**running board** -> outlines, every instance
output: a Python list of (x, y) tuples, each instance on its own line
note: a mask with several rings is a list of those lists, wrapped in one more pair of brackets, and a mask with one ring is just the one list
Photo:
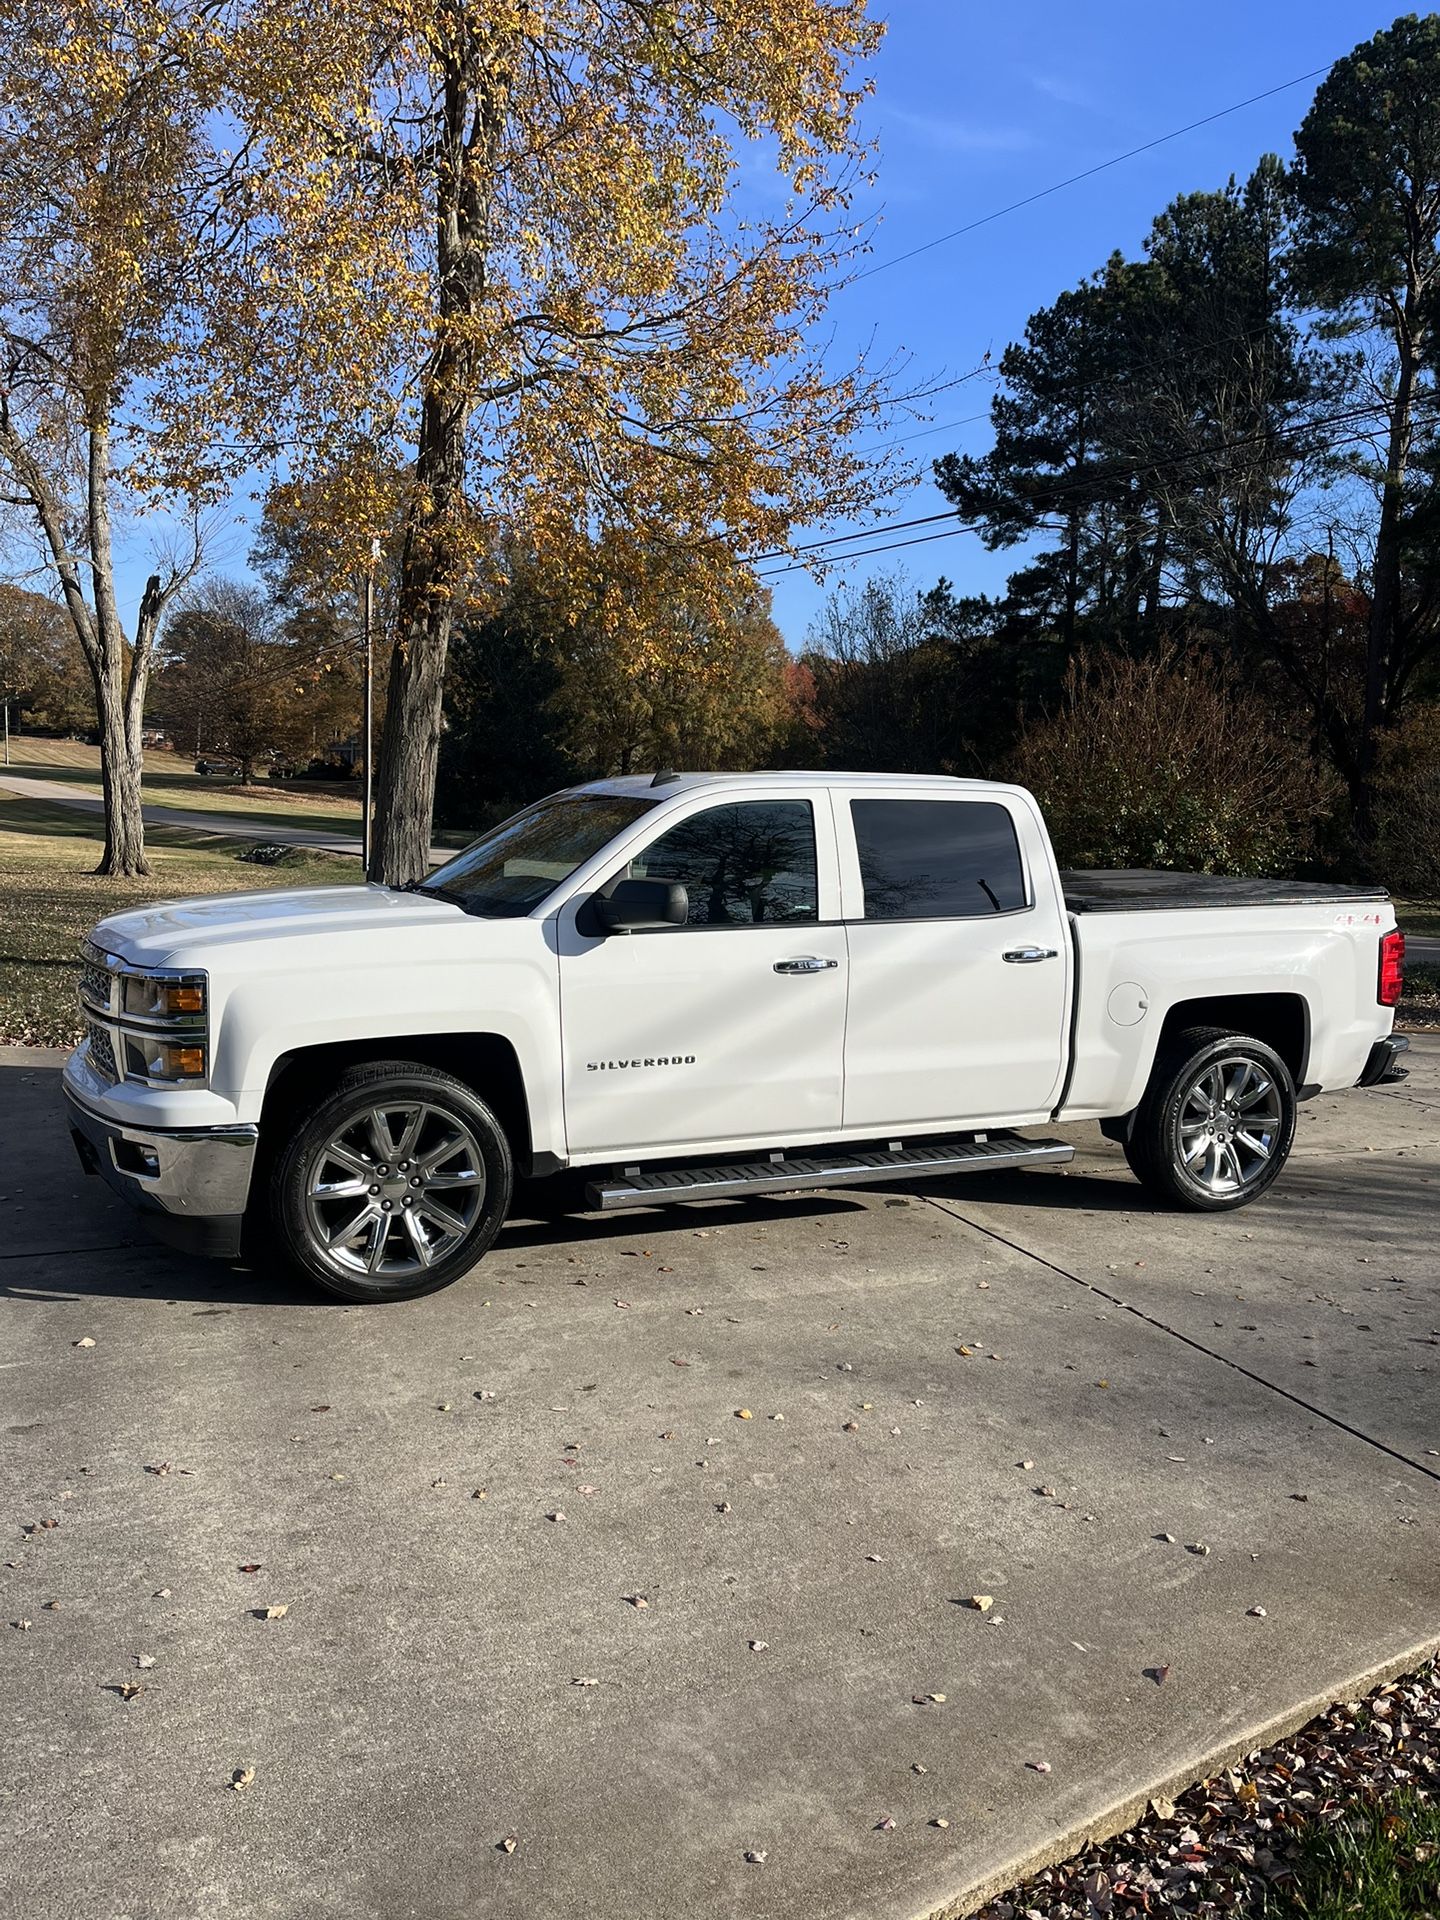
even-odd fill
[(590, 1182), (585, 1191), (588, 1207), (606, 1211), (697, 1199), (729, 1198), (755, 1194), (889, 1182), (970, 1171), (990, 1171), (1071, 1161), (1074, 1147), (1058, 1140), (1029, 1140), (1004, 1132), (907, 1149), (896, 1145), (887, 1150), (825, 1151), (793, 1156), (776, 1153), (764, 1159), (705, 1166), (645, 1169), (627, 1166), (622, 1176)]

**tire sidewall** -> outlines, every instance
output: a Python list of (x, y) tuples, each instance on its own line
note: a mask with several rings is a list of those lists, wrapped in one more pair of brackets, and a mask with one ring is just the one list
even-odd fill
[[(1284, 1168), (1293, 1144), (1298, 1113), (1294, 1080), (1283, 1058), (1264, 1042), (1239, 1034), (1219, 1038), (1186, 1056), (1173, 1073), (1157, 1106), (1153, 1122), (1168, 1181), (1187, 1207), (1205, 1211), (1228, 1211), (1251, 1203), (1269, 1189)], [(1261, 1176), (1234, 1193), (1214, 1194), (1185, 1169), (1179, 1152), (1178, 1129), (1181, 1105), (1197, 1076), (1218, 1059), (1242, 1056), (1263, 1067), (1273, 1080), (1280, 1094), (1281, 1121), (1269, 1162)]]
[[(296, 1130), (281, 1153), (273, 1187), (272, 1222), (287, 1257), (298, 1270), (327, 1290), (355, 1302), (382, 1303), (422, 1297), (452, 1284), (472, 1268), (491, 1245), (508, 1215), (514, 1184), (513, 1160), (506, 1134), (491, 1109), (467, 1084), (439, 1071), (397, 1064), (392, 1070), (352, 1070), (332, 1095), (320, 1102)], [(313, 1247), (309, 1229), (307, 1199), (312, 1158), (346, 1118), (382, 1101), (399, 1105), (414, 1100), (454, 1112), (470, 1129), (480, 1150), (486, 1178), (485, 1198), (470, 1234), (453, 1252), (410, 1280), (370, 1285), (334, 1270)]]

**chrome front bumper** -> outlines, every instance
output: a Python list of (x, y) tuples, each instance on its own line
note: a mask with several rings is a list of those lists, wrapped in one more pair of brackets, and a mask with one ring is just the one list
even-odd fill
[(143, 1214), (157, 1236), (190, 1251), (229, 1259), (237, 1256), (258, 1141), (258, 1128), (252, 1124), (169, 1130), (130, 1127), (100, 1114), (81, 1102), (67, 1085), (64, 1090), (72, 1136), (85, 1171), (100, 1175), (113, 1190)]

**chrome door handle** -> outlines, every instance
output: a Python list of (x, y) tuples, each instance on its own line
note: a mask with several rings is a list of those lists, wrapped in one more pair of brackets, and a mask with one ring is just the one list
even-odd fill
[(813, 974), (838, 967), (838, 962), (835, 958), (811, 956), (803, 956), (797, 958), (775, 961), (773, 971), (784, 974)]
[(1003, 955), (1005, 962), (1013, 964), (1031, 964), (1059, 957), (1057, 949), (1029, 946), (1006, 951)]

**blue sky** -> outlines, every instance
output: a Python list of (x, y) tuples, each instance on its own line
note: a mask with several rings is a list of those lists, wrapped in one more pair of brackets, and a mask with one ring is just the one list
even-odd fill
[[(864, 125), (880, 140), (879, 183), (861, 210), (883, 214), (868, 265), (876, 265), (1142, 143), (1329, 63), (1394, 20), (1397, 8), (1330, 0), (1208, 0), (1201, 6), (1162, 0), (1030, 0), (980, 7), (954, 0), (893, 0)], [(1270, 150), (1285, 154), (1318, 82), (1311, 79), (849, 287), (832, 307), (837, 357), (872, 339), (875, 353), (908, 352), (917, 382), (964, 374), (1019, 334), (1028, 315), (1101, 265), (1114, 248), (1137, 253), (1154, 215), (1179, 192), (1218, 187)], [(904, 568), (918, 587), (946, 574), (961, 591), (999, 591), (1016, 556), (987, 554), (975, 534), (956, 537), (832, 569), (822, 585), (801, 571), (772, 578), (775, 616), (789, 646), (798, 648), (827, 593), (876, 569)], [(878, 523), (940, 511), (946, 505), (929, 478), (929, 461), (948, 450), (984, 452), (990, 438), (983, 418), (906, 442), (918, 479), (877, 514)], [(237, 499), (235, 517), (211, 548), (216, 572), (241, 574), (249, 544), (248, 502)], [(132, 525), (120, 568), (127, 613), (132, 615), (149, 567), (147, 525)], [(976, 379), (933, 402), (934, 424), (983, 413), (993, 382)], [(901, 423), (893, 431), (912, 434), (921, 423)]]
[[(1210, 0), (1199, 6), (1168, 0), (1029, 0), (980, 8), (952, 0), (894, 0), (865, 122), (881, 143), (877, 200), (884, 213), (869, 264), (882, 262), (1132, 147), (1329, 63), (1388, 24), (1404, 9), (1324, 0)], [(1319, 80), (1309, 80), (852, 286), (834, 304), (837, 355), (874, 336), (877, 350), (907, 350), (916, 376), (961, 375), (1019, 335), (1029, 314), (1103, 264), (1113, 249), (1137, 254), (1153, 216), (1179, 192), (1220, 187), (1232, 172), (1243, 177), (1265, 151), (1285, 154)], [(772, 579), (775, 616), (788, 643), (796, 648), (828, 591), (902, 565), (919, 587), (945, 574), (962, 591), (998, 591), (1016, 556), (988, 554), (975, 534), (952, 538), (835, 568), (821, 586), (801, 572)], [(983, 453), (990, 439), (984, 419), (906, 443), (921, 478), (881, 510), (880, 521), (940, 511), (946, 504), (929, 478), (929, 461), (949, 449)], [(994, 383), (978, 379), (931, 403), (935, 423), (983, 412)]]

